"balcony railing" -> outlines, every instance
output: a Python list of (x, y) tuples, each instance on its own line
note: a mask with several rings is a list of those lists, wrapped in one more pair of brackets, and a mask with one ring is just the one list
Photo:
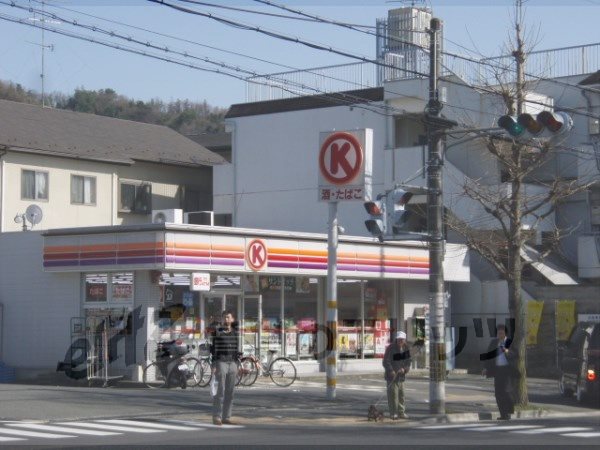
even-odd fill
[[(354, 63), (261, 75), (247, 78), (247, 88), (246, 101), (250, 102), (279, 99), (368, 88), (382, 86), (384, 82), (425, 77), (429, 72), (429, 56), (426, 49), (418, 49), (400, 54), (388, 53), (382, 65), (366, 62)], [(526, 71), (526, 78), (530, 79), (563, 77), (590, 73), (600, 69), (600, 43), (531, 52), (527, 56)], [(446, 53), (443, 59), (443, 75), (456, 75), (468, 84), (479, 86), (497, 83), (497, 77), (508, 82), (515, 79), (515, 59), (510, 55), (481, 59), (453, 55)]]

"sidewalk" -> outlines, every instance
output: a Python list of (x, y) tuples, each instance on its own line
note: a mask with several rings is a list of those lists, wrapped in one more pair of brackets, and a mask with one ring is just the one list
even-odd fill
[[(283, 423), (290, 425), (305, 425), (372, 426), (376, 424), (367, 420), (368, 406), (381, 398), (378, 407), (387, 416), (382, 423), (378, 421), (377, 425), (393, 426), (412, 425), (416, 422), (429, 423), (458, 423), (497, 419), (498, 412), (493, 392), (493, 382), (488, 382), (484, 388), (474, 386), (478, 381), (481, 385), (481, 376), (462, 373), (450, 374), (446, 382), (446, 415), (432, 415), (429, 410), (428, 371), (412, 371), (405, 385), (408, 420), (392, 421), (388, 418), (384, 384), (379, 388), (375, 386), (361, 386), (355, 383), (361, 377), (375, 381), (381, 379), (381, 374), (338, 374), (337, 398), (332, 401), (325, 399), (325, 374), (304, 376), (289, 388), (273, 390), (269, 395), (248, 389), (238, 388), (234, 404), (234, 414), (237, 422), (249, 425)], [(560, 397), (554, 380), (528, 379), (530, 404), (526, 410), (518, 411), (513, 415), (513, 419), (528, 419), (542, 417), (557, 417), (598, 416), (600, 421), (600, 409), (581, 407), (573, 400)], [(207, 421), (212, 419), (208, 410), (206, 413), (187, 416), (188, 419)], [(265, 387), (273, 385), (265, 380), (258, 380), (259, 385)], [(323, 389), (315, 392), (315, 387), (321, 385)], [(313, 389), (308, 391), (307, 384)]]

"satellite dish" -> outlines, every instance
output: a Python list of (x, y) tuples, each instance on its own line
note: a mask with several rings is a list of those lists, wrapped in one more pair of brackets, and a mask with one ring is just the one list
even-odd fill
[(41, 222), (43, 215), (42, 209), (38, 206), (34, 204), (31, 205), (26, 208), (25, 216), (26, 218), (32, 225), (32, 227), (37, 224)]

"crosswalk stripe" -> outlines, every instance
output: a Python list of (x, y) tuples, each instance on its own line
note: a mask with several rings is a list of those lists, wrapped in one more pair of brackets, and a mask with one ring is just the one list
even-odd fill
[(0, 436), (0, 442), (20, 441), (24, 440), (23, 438), (19, 438), (7, 437)]
[(528, 434), (532, 434), (555, 433), (567, 433), (579, 431), (589, 431), (591, 428), (579, 427), (560, 427), (556, 428), (547, 428), (539, 429), (525, 430), (515, 431), (515, 433)]
[(118, 433), (106, 431), (82, 430), (76, 430), (72, 428), (51, 425), (37, 424), (29, 423), (31, 424), (16, 423), (6, 425), (10, 427), (26, 428), (43, 431), (58, 432), (75, 433), (79, 435), (87, 435), (102, 436), (117, 435), (122, 433)]
[(473, 424), (455, 424), (437, 425), (418, 427), (421, 429), (428, 429), (430, 430), (443, 429), (468, 428), (483, 427), (488, 427), (488, 428), (492, 426), (491, 424), (479, 424), (475, 423)]
[(198, 423), (189, 421), (165, 419), (163, 422), (180, 424), (192, 426), (202, 428), (208, 428), (227, 429), (244, 428), (244, 425), (229, 425), (225, 424), (221, 425), (217, 425), (206, 423)]
[(195, 427), (176, 425), (167, 424), (156, 422), (144, 422), (132, 420), (121, 420), (113, 419), (111, 420), (99, 420), (95, 422), (98, 422), (117, 425), (134, 426), (142, 427), (163, 429), (172, 430), (189, 431), (201, 429), (200, 427)]
[(68, 438), (72, 438), (77, 436), (71, 435), (62, 435), (47, 433), (36, 432), (24, 430), (17, 430), (2, 428), (0, 428), (0, 434), (6, 434), (19, 436), (32, 437), (47, 438), (51, 439)]
[(494, 426), (483, 428), (478, 428), (470, 427), (466, 428), (467, 430), (478, 431), (508, 431), (525, 429), (536, 428), (540, 428), (539, 426), (531, 425), (516, 425), (512, 426), (503, 425), (499, 426)]
[(561, 434), (561, 436), (578, 437), (582, 437), (586, 438), (591, 437), (600, 437), (600, 432), (578, 432), (574, 433), (571, 433)]
[(63, 422), (58, 425), (63, 425), (105, 430), (116, 431), (130, 432), (137, 433), (161, 433), (165, 430), (160, 430), (144, 428), (138, 428), (122, 426), (111, 425), (98, 423), (91, 423), (67, 422)]

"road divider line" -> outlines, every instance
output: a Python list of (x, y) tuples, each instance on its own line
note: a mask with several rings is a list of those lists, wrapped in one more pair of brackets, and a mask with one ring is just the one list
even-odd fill
[(600, 437), (600, 432), (578, 432), (574, 433), (569, 433), (561, 434), (561, 436), (576, 437), (581, 437), (585, 438), (594, 437)]
[(0, 442), (4, 442), (21, 441), (26, 439), (20, 438), (6, 437), (0, 436)]
[(499, 426), (492, 426), (484, 428), (477, 428), (469, 427), (465, 429), (473, 431), (508, 431), (528, 429), (537, 428), (541, 428), (540, 426), (532, 425), (516, 425), (512, 426), (503, 425)]
[(464, 424), (456, 424), (436, 425), (419, 427), (419, 429), (428, 429), (432, 430), (441, 429), (448, 429), (465, 428), (486, 427), (490, 427), (493, 425), (489, 424), (480, 424), (476, 423), (470, 424), (466, 424), (462, 423)]
[(581, 427), (559, 427), (555, 428), (548, 428), (536, 429), (528, 430), (514, 431), (515, 433), (526, 434), (533, 434), (556, 433), (567, 433), (576, 432), (591, 431), (591, 428)]

